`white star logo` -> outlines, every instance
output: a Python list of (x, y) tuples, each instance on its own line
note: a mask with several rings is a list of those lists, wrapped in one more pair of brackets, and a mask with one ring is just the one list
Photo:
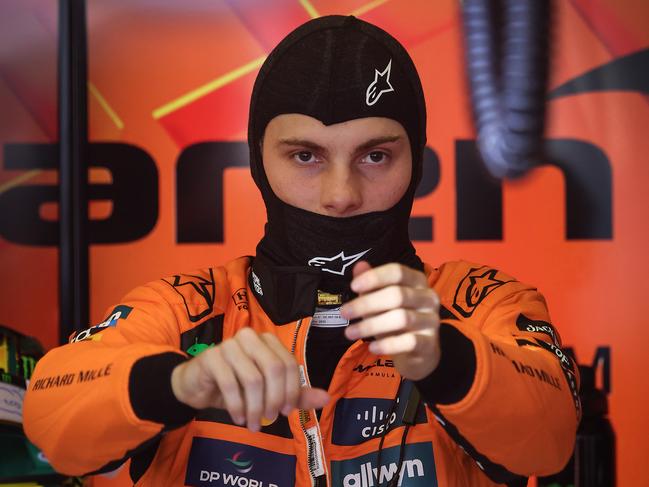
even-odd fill
[(375, 75), (374, 80), (368, 87), (366, 91), (366, 104), (370, 106), (374, 105), (384, 93), (392, 92), (394, 89), (390, 82), (391, 62), (391, 58), (390, 60), (385, 68), (381, 73), (378, 69), (375, 69)]
[[(319, 267), (322, 271), (344, 276), (346, 268), (353, 264), (357, 261), (371, 249), (366, 250), (350, 256), (345, 256), (344, 251), (342, 251), (338, 254), (332, 257), (317, 257), (313, 258), (308, 261), (308, 266)], [(339, 271), (335, 269), (340, 266), (342, 267)]]

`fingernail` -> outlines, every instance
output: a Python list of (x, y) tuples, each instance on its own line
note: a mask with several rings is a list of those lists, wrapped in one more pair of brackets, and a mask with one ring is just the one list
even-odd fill
[(281, 412), (284, 416), (288, 416), (292, 410), (293, 409), (291, 405), (290, 404), (286, 404), (281, 410)]
[(248, 425), (249, 430), (250, 430), (253, 432), (258, 432), (260, 429), (260, 425), (255, 423), (252, 423)]
[(376, 355), (379, 355), (380, 350), (376, 342), (372, 342), (369, 346), (369, 351)]
[(261, 423), (261, 427), (263, 427), (268, 426), (272, 424), (277, 420), (278, 414), (279, 413), (275, 413), (272, 415), (265, 415), (262, 419)]
[(245, 418), (241, 416), (235, 416), (233, 419), (236, 424), (240, 426), (244, 424), (245, 422)]

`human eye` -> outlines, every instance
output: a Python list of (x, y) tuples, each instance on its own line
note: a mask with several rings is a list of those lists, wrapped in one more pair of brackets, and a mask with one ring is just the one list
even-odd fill
[(296, 152), (291, 155), (292, 159), (296, 162), (303, 165), (306, 164), (312, 164), (318, 162), (318, 160), (314, 154), (310, 151), (302, 151)]
[(389, 158), (389, 154), (383, 151), (372, 151), (363, 157), (361, 161), (365, 163), (371, 164), (375, 164), (387, 162)]

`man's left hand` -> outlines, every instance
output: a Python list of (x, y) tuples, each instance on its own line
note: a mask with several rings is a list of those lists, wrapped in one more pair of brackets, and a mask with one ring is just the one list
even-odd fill
[(413, 380), (422, 379), (434, 371), (440, 361), (439, 328), (439, 299), (435, 291), (429, 287), (426, 277), (423, 273), (397, 263), (387, 264), (374, 269), (365, 261), (356, 264), (353, 270), (353, 278), (350, 288), (360, 296), (342, 306), (341, 313), (343, 317), (350, 320), (362, 318), (358, 323), (348, 326), (345, 333), (349, 340), (372, 337), (376, 339), (369, 344), (370, 351), (377, 355), (391, 355), (398, 371), (405, 378)]

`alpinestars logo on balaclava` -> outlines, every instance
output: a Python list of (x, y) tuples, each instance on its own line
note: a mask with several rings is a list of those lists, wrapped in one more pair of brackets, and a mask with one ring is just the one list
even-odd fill
[[(408, 223), (416, 189), (421, 177), (421, 170), (426, 134), (426, 111), (422, 88), (414, 63), (399, 42), (380, 28), (351, 16), (326, 16), (309, 21), (293, 31), (271, 52), (259, 71), (252, 93), (249, 117), (248, 141), (252, 176), (260, 190), (266, 206), (268, 220), (252, 266), (263, 285), (263, 294), (253, 293), (274, 323), (284, 324), (313, 314), (317, 300), (317, 289), (352, 295), (349, 287), (354, 263), (362, 258), (374, 267), (394, 261), (418, 269), (424, 268), (408, 236)], [(399, 202), (389, 209), (347, 217), (334, 217), (313, 213), (285, 203), (274, 194), (265, 174), (262, 158), (262, 140), (267, 125), (275, 116), (293, 113), (309, 116), (329, 125), (366, 117), (384, 117), (400, 122), (408, 135), (412, 158), (412, 178), (409, 186)], [(254, 283), (250, 279), (250, 288), (254, 290)]]
[(366, 250), (346, 257), (344, 251), (342, 251), (333, 257), (317, 257), (313, 258), (308, 261), (308, 266), (319, 267), (324, 272), (328, 272), (334, 274), (344, 276), (346, 269), (357, 261), (371, 249)]
[(381, 72), (377, 69), (375, 69), (375, 76), (373, 82), (368, 87), (366, 93), (366, 104), (370, 106), (375, 104), (383, 94), (394, 91), (393, 87), (390, 83), (390, 73), (392, 60), (391, 59), (385, 69)]

